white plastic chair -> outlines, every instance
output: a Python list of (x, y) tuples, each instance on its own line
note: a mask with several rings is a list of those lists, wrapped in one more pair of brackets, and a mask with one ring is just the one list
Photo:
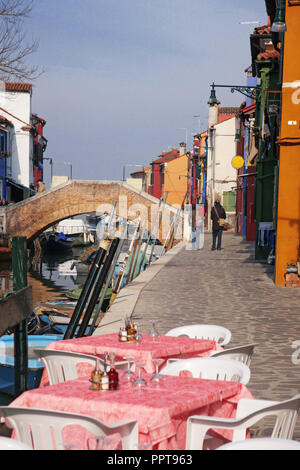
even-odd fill
[[(96, 356), (89, 355), (67, 351), (63, 351), (47, 349), (33, 349), (36, 355), (46, 367), (50, 385), (60, 383), (78, 378), (77, 366), (81, 363), (87, 363), (95, 366), (96, 362)], [(125, 360), (121, 362), (116, 362), (114, 367), (118, 370), (127, 370), (128, 364)], [(104, 365), (104, 361), (100, 359), (100, 365), (103, 371)]]
[(204, 339), (208, 339), (213, 340), (217, 342), (221, 345), (225, 345), (229, 343), (231, 338), (231, 332), (227, 328), (220, 326), (216, 325), (198, 324), (193, 325), (186, 325), (169, 330), (164, 336), (186, 336), (191, 338)]
[(63, 430), (66, 426), (73, 425), (78, 425), (95, 435), (105, 437), (118, 432), (121, 436), (123, 450), (133, 450), (137, 448), (138, 442), (138, 425), (137, 421), (125, 421), (117, 423), (111, 425), (107, 425), (96, 419), (87, 415), (55, 411), (51, 410), (7, 406), (5, 407), (0, 407), (0, 415), (6, 419), (7, 426), (12, 427), (16, 432), (16, 438), (36, 450), (54, 450), (63, 443)]
[(300, 451), (300, 442), (298, 442), (293, 440), (285, 439), (261, 438), (256, 438), (252, 439), (247, 439), (242, 441), (232, 442), (223, 445), (215, 450), (296, 450)]
[(292, 439), (300, 406), (300, 393), (289, 400), (278, 402), (268, 400), (242, 399), (238, 402), (236, 418), (218, 418), (199, 415), (190, 416), (187, 421), (186, 450), (196, 450), (203, 449), (203, 442), (208, 430), (212, 428), (233, 430), (233, 441), (245, 440), (247, 429), (259, 421), (268, 416), (276, 416), (276, 421), (273, 428), (271, 437), (278, 439)]
[(226, 349), (222, 351), (213, 351), (210, 356), (216, 357), (220, 357), (232, 359), (239, 361), (250, 367), (251, 362), (254, 351), (255, 345), (256, 347), (258, 343), (252, 343), (254, 344), (249, 344), (241, 346)]
[(31, 447), (24, 443), (14, 439), (6, 437), (1, 436), (0, 439), (0, 450), (33, 450)]
[(245, 385), (249, 382), (251, 374), (249, 367), (241, 363), (241, 362), (229, 359), (206, 357), (202, 358), (196, 357), (198, 358), (180, 359), (175, 362), (167, 364), (160, 372), (161, 374), (168, 375), (178, 375), (183, 371), (188, 371), (192, 373), (193, 377), (197, 378), (217, 380), (222, 380), (239, 382)]

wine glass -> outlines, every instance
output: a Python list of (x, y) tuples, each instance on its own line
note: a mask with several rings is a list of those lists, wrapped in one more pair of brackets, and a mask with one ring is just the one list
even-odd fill
[(87, 439), (87, 446), (88, 450), (102, 450), (104, 446), (105, 439), (104, 436), (92, 436)]
[(135, 323), (136, 331), (135, 338), (137, 345), (142, 342), (143, 337), (141, 333), (139, 332), (139, 328), (140, 324), (139, 323)]
[(153, 320), (150, 320), (151, 324), (152, 324), (152, 328), (150, 332), (149, 333), (149, 337), (150, 337), (155, 340), (156, 338), (160, 336), (160, 335), (156, 328), (155, 323), (157, 323)]
[(131, 368), (131, 364), (133, 361), (135, 359), (131, 356), (125, 356), (124, 358), (128, 363), (128, 368), (126, 372), (124, 372), (123, 377), (126, 381), (132, 381), (134, 379), (135, 375), (135, 373), (129, 368)]
[(159, 383), (164, 379), (164, 375), (160, 374), (158, 370), (160, 362), (164, 361), (163, 360), (163, 359), (154, 358), (153, 361), (155, 363), (156, 371), (152, 376), (150, 380), (153, 382), (158, 383)]
[(142, 389), (146, 386), (147, 386), (147, 382), (141, 377), (141, 370), (145, 365), (145, 363), (136, 363), (136, 367), (138, 368), (138, 377), (134, 380), (133, 385), (134, 386), (141, 390)]

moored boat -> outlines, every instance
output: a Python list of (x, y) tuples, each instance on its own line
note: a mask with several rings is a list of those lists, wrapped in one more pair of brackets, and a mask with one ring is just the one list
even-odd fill
[[(15, 375), (14, 366), (14, 335), (5, 335), (0, 338), (0, 392), (6, 395), (14, 396), (15, 392), (14, 373)], [(62, 339), (62, 335), (28, 335), (28, 389), (31, 389), (39, 387), (42, 375), (45, 366), (38, 360), (33, 351), (36, 348), (44, 348), (51, 343)]]
[(47, 252), (54, 252), (58, 251), (59, 252), (69, 250), (71, 250), (73, 246), (74, 242), (74, 238), (70, 237), (68, 237), (62, 232), (58, 233), (54, 233), (50, 232), (52, 233), (44, 233), (41, 239), (41, 241), (42, 249)]
[(86, 246), (91, 244), (94, 242), (95, 238), (88, 226), (82, 219), (75, 219), (69, 218), (71, 219), (66, 219), (59, 222), (54, 231), (58, 234), (62, 232), (67, 236), (71, 236), (74, 240), (73, 246)]

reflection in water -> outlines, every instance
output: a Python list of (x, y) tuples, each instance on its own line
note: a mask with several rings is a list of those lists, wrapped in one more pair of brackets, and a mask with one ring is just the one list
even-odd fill
[[(76, 267), (72, 266), (74, 261), (78, 259), (82, 252), (87, 247), (74, 247), (66, 253), (51, 253), (43, 254), (39, 262), (29, 268), (28, 275), (28, 284), (32, 286), (33, 298), (33, 305), (34, 309), (40, 303), (44, 303), (53, 300), (68, 300), (64, 293), (69, 290), (77, 288), (85, 282), (86, 276), (77, 275)], [(12, 281), (11, 263), (5, 265), (1, 263), (0, 270), (0, 291), (5, 292), (13, 290)]]

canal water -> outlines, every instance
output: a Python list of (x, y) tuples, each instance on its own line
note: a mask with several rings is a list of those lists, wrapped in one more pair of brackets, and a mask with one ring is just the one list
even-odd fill
[[(63, 253), (51, 252), (42, 254), (41, 259), (35, 264), (30, 264), (27, 275), (28, 285), (32, 286), (33, 304), (34, 309), (40, 304), (53, 300), (67, 300), (65, 293), (70, 290), (75, 289), (84, 284), (87, 275), (78, 274), (74, 262), (89, 248), (86, 246), (75, 247)], [(13, 283), (11, 267), (11, 263), (2, 261), (0, 265), (0, 291), (2, 295), (9, 291), (13, 291)]]

